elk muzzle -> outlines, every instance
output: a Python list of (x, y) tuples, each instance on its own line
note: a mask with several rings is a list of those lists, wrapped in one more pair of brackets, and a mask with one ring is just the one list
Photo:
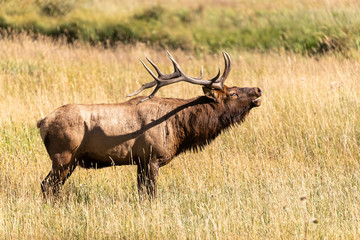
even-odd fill
[(261, 101), (260, 97), (262, 96), (262, 92), (260, 88), (254, 88), (254, 97), (255, 95), (256, 99), (252, 100), (251, 107), (258, 107), (260, 106), (262, 101)]

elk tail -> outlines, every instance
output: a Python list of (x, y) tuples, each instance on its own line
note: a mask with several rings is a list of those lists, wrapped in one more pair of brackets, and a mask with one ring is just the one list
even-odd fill
[(37, 123), (37, 128), (40, 128), (42, 123), (44, 119), (42, 118), (38, 120)]

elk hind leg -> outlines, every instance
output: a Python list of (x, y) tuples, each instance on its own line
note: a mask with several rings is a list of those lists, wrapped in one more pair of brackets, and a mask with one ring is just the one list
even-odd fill
[(50, 195), (57, 196), (61, 187), (65, 182), (68, 177), (72, 174), (76, 167), (75, 160), (71, 153), (67, 152), (62, 153), (56, 153), (51, 157), (52, 161), (52, 169), (46, 177), (41, 184), (41, 188), (43, 193), (44, 198), (46, 198)]

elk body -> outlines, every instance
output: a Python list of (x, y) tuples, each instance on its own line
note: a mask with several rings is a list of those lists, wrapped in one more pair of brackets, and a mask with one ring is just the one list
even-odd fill
[[(146, 68), (155, 80), (145, 84), (131, 96), (135, 95), (147, 88), (156, 86), (152, 94), (147, 97), (137, 97), (125, 102), (116, 104), (93, 104), (89, 105), (71, 104), (60, 107), (37, 123), (43, 142), (52, 161), (52, 168), (41, 185), (44, 197), (50, 194), (57, 194), (59, 189), (77, 166), (88, 168), (100, 168), (118, 165), (137, 165), (137, 180), (139, 193), (142, 197), (146, 192), (150, 198), (157, 196), (157, 181), (159, 168), (167, 164), (177, 155), (188, 150), (202, 148), (227, 128), (238, 123), (241, 123), (252, 108), (260, 106), (261, 102), (258, 98), (263, 94), (259, 88), (250, 88), (228, 87), (223, 84), (229, 74), (231, 66), (231, 59), (227, 53), (223, 52), (225, 63), (224, 72), (220, 78), (220, 72), (211, 80), (201, 80), (202, 76), (196, 78), (192, 78), (183, 73), (178, 64), (168, 52), (175, 69), (173, 74), (163, 74), (151, 60), (147, 59), (157, 72), (157, 76), (142, 62)], [(180, 81), (184, 81), (203, 86), (204, 96), (188, 99), (159, 98), (154, 96), (159, 88)]]

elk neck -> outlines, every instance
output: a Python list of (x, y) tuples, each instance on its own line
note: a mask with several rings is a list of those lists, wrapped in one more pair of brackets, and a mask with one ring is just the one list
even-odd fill
[(176, 155), (187, 150), (200, 150), (204, 147), (220, 134), (224, 130), (232, 126), (242, 122), (249, 111), (249, 108), (245, 106), (239, 106), (234, 104), (230, 105), (223, 101), (215, 102), (215, 101), (204, 96), (202, 96), (197, 98), (189, 100), (188, 106), (184, 110), (179, 112), (172, 118), (173, 124), (179, 133), (175, 135), (178, 137), (178, 150)]

